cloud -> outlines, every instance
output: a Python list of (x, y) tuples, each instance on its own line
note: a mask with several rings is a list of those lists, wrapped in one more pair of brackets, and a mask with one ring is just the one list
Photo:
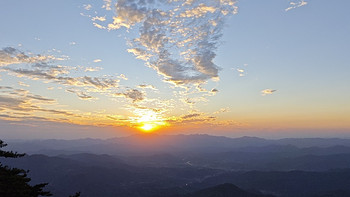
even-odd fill
[(68, 89), (65, 91), (70, 92), (76, 94), (80, 99), (85, 100), (90, 100), (95, 98), (79, 90), (73, 89)]
[(211, 90), (212, 93), (216, 93), (220, 91), (218, 90), (214, 88), (214, 89)]
[(64, 85), (74, 86), (79, 87), (91, 87), (98, 91), (103, 91), (112, 88), (118, 87), (119, 79), (114, 79), (110, 77), (89, 77), (91, 76), (76, 77), (62, 76), (66, 71), (58, 69), (57, 70), (53, 67), (49, 67), (48, 69), (38, 69), (8, 68), (4, 68), (4, 70), (14, 73), (18, 77), (26, 77), (35, 80), (46, 80), (58, 83)]
[(93, 60), (94, 63), (101, 62), (103, 60), (99, 59), (97, 59)]
[(92, 7), (92, 5), (90, 4), (85, 4), (87, 5), (83, 5), (83, 8), (86, 10), (90, 10)]
[(237, 69), (238, 73), (239, 71), (239, 76), (241, 77), (245, 76), (244, 72), (245, 74), (245, 70), (243, 69)]
[(27, 87), (31, 86), (25, 83), (20, 81), (19, 82), (18, 80), (18, 85), (26, 87)]
[(265, 89), (261, 91), (261, 92), (263, 96), (267, 95), (271, 95), (272, 94), (276, 91), (278, 90), (269, 89)]
[(136, 57), (138, 59), (145, 60), (143, 61), (148, 61), (152, 56), (152, 55), (146, 52), (146, 51), (139, 48), (134, 48), (126, 50), (130, 53), (133, 53)]
[(201, 114), (197, 113), (193, 113), (195, 114), (190, 114), (182, 116), (181, 118), (184, 119), (191, 119), (192, 118), (201, 116)]
[(307, 5), (307, 2), (304, 0), (303, 0), (296, 2), (294, 1), (290, 2), (290, 3), (289, 7), (285, 9), (285, 11), (289, 11), (293, 9), (301, 7)]
[(156, 88), (152, 85), (141, 84), (141, 85), (136, 86), (139, 88), (145, 89), (158, 90), (157, 88)]
[[(121, 118), (117, 121), (113, 120), (105, 116), (114, 117), (120, 117), (119, 115), (102, 113), (97, 111), (84, 113), (77, 110), (70, 110), (62, 109), (63, 106), (59, 104), (56, 100), (39, 95), (30, 93), (28, 90), (21, 89), (17, 89), (7, 86), (0, 86), (0, 120), (15, 121), (21, 121), (21, 123), (27, 121), (36, 120), (40, 121), (38, 126), (42, 126), (43, 121), (58, 122), (63, 122), (72, 124), (85, 125), (104, 126), (129, 125), (130, 119)], [(77, 94), (83, 99), (87, 99), (88, 95), (84, 95), (84, 93), (77, 89), (69, 89), (70, 92)]]
[(100, 67), (83, 67), (85, 73), (86, 72), (94, 72), (102, 70), (102, 68)]
[(61, 59), (50, 55), (46, 56), (42, 55), (38, 55), (26, 54), (23, 52), (15, 48), (11, 47), (6, 47), (0, 50), (0, 67), (1, 67), (13, 64), (28, 63), (47, 62), (55, 60), (61, 60)]
[(104, 5), (101, 7), (104, 8), (106, 10), (111, 10), (112, 2), (112, 0), (102, 0), (104, 1)]
[(185, 115), (177, 117), (172, 117), (168, 120), (166, 120), (170, 123), (175, 124), (181, 124), (185, 125), (192, 124), (202, 124), (200, 125), (207, 124), (213, 124), (214, 126), (214, 120), (215, 122), (217, 118), (213, 116), (208, 116), (204, 114), (198, 113), (193, 113), (191, 114)]
[(94, 22), (93, 25), (98, 28), (101, 29), (105, 29), (107, 28), (99, 24)]
[(103, 17), (95, 16), (94, 18), (93, 16), (91, 20), (94, 21), (98, 20), (99, 21), (105, 21), (106, 19), (106, 18), (104, 15)]
[(115, 93), (116, 96), (121, 96), (127, 98), (132, 99), (133, 102), (137, 102), (141, 101), (145, 99), (145, 97), (144, 93), (136, 89), (130, 89), (122, 93)]
[(198, 18), (202, 17), (209, 12), (212, 13), (214, 13), (216, 11), (216, 7), (213, 7), (207, 6), (203, 3), (202, 3), (198, 5), (200, 6), (195, 7), (192, 9), (186, 10), (180, 14), (180, 17), (193, 17)]
[[(125, 28), (130, 34), (128, 42), (130, 46), (128, 52), (134, 54), (136, 58), (144, 60), (147, 66), (152, 68), (158, 72), (168, 82), (180, 86), (206, 83), (209, 79), (216, 80), (219, 78), (219, 68), (213, 61), (216, 56), (216, 50), (222, 35), (223, 25), (226, 17), (237, 12), (236, 0), (221, 0), (211, 1), (199, 0), (195, 1), (189, 0), (185, 1), (171, 0), (166, 1), (158, 0), (118, 0), (115, 4), (113, 20), (104, 26), (97, 24), (93, 24), (99, 28), (107, 27), (109, 30)], [(111, 5), (112, 1), (105, 1), (106, 4)]]
[[(30, 53), (25, 53), (17, 49), (11, 47), (7, 47), (0, 50), (0, 71), (5, 71), (9, 74), (20, 78), (23, 77), (34, 80), (41, 80), (45, 82), (53, 82), (62, 85), (77, 88), (85, 89), (86, 90), (96, 92), (111, 92), (111, 89), (116, 89), (119, 85), (119, 81), (118, 76), (73, 76), (75, 77), (70, 76), (72, 71), (82, 70), (86, 72), (89, 71), (96, 71), (100, 69), (99, 67), (95, 68), (79, 66), (73, 67), (60, 65), (56, 65), (53, 63), (57, 60), (63, 60), (51, 55), (34, 55)], [(89, 96), (84, 93), (80, 93), (76, 95), (80, 98), (89, 98)], [(20, 82), (20, 85), (25, 86), (24, 82)]]
[(16, 89), (9, 87), (0, 86), (0, 114), (3, 115), (9, 114), (16, 115), (14, 114), (21, 115), (18, 118), (23, 117), (22, 115), (27, 115), (29, 111), (31, 116), (36, 112), (47, 112), (51, 114), (56, 114), (68, 116), (74, 116), (74, 114), (63, 110), (49, 109), (43, 106), (56, 104), (55, 100), (38, 95), (30, 93), (29, 91), (21, 89)]
[(219, 110), (213, 113), (214, 114), (218, 114), (222, 113), (229, 112), (230, 109), (228, 107), (226, 108), (222, 108)]
[(117, 77), (124, 80), (128, 80), (128, 78), (123, 74), (121, 74)]
[(69, 45), (76, 45), (76, 42), (70, 42)]

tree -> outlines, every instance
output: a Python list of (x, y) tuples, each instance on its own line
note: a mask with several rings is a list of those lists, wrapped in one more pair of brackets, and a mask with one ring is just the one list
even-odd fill
[[(48, 191), (43, 190), (48, 183), (43, 183), (32, 186), (28, 183), (32, 180), (27, 175), (28, 171), (22, 169), (5, 166), (0, 162), (0, 196), (13, 197), (28, 197), (49, 196), (53, 195)], [(4, 147), (8, 145), (1, 140), (0, 140), (0, 157), (9, 158), (15, 158), (22, 157), (26, 154), (20, 154), (16, 152), (11, 151), (7, 151), (1, 150)]]

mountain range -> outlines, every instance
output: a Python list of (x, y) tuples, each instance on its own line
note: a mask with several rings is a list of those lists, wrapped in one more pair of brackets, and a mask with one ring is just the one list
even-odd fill
[(83, 196), (153, 197), (226, 196), (261, 196), (302, 197), (349, 196), (350, 190), (350, 139), (302, 138), (272, 140), (253, 137), (232, 138), (202, 135), (135, 135), (127, 137), (108, 139), (50, 140), (8, 141), (8, 149), (20, 152), (26, 152), (27, 156), (21, 158), (0, 160), (3, 164), (28, 170), (33, 183), (49, 182), (48, 188), (55, 196), (62, 197), (80, 191)]

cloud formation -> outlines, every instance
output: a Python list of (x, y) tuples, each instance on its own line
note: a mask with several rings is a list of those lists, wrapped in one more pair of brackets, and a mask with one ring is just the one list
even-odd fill
[[(165, 1), (161, 0), (118, 0), (115, 4), (115, 16), (113, 16), (113, 21), (103, 26), (99, 24), (94, 24), (99, 28), (106, 28), (110, 30), (117, 29), (126, 28), (130, 35), (138, 35), (129, 40), (130, 48), (128, 52), (134, 54), (137, 58), (145, 61), (146, 65), (156, 70), (167, 81), (177, 85), (202, 84), (211, 79), (217, 80), (219, 76), (218, 73), (220, 69), (213, 61), (216, 55), (216, 50), (218, 46), (222, 33), (224, 21), (226, 17), (237, 12), (236, 0), (217, 0), (213, 1), (197, 0), (188, 0), (184, 1), (172, 0)], [(105, 8), (110, 7), (112, 1), (105, 1)]]
[(59, 58), (49, 55), (49, 56), (38, 55), (26, 54), (23, 52), (15, 48), (11, 47), (6, 47), (0, 50), (0, 67), (1, 67), (13, 64), (27, 63), (46, 62), (54, 60), (61, 60), (63, 59)]
[[(80, 66), (74, 67), (59, 65), (51, 64), (57, 60), (64, 60), (61, 58), (59, 58), (52, 55), (34, 55), (29, 53), (25, 53), (17, 49), (11, 47), (7, 47), (0, 50), (0, 71), (6, 71), (10, 74), (14, 75), (18, 77), (25, 77), (34, 80), (43, 80), (49, 82), (54, 82), (63, 85), (76, 87), (87, 88), (91, 91), (100, 92), (104, 92), (119, 86), (119, 81), (118, 77), (106, 76), (100, 76), (96, 77), (88, 76), (80, 76), (75, 77), (69, 76), (72, 70), (76, 70), (80, 69), (85, 72), (88, 71), (96, 71), (101, 68), (93, 68)], [(21, 66), (26, 63), (25, 67)]]
[(43, 112), (48, 113), (55, 116), (77, 116), (70, 112), (63, 110), (51, 109), (46, 106), (51, 106), (56, 104), (56, 100), (48, 98), (39, 95), (33, 94), (26, 90), (21, 89), (17, 89), (10, 87), (4, 86), (0, 86), (0, 114), (3, 118), (18, 119), (26, 119), (32, 117), (40, 117), (39, 113)]

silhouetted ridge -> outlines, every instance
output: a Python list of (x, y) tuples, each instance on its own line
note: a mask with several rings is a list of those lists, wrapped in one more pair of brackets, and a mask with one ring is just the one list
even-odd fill
[(246, 191), (241, 189), (234, 185), (229, 183), (224, 183), (226, 184), (223, 184), (208, 188), (200, 190), (196, 192), (186, 195), (186, 197), (274, 197), (271, 195), (257, 194), (249, 192)]

